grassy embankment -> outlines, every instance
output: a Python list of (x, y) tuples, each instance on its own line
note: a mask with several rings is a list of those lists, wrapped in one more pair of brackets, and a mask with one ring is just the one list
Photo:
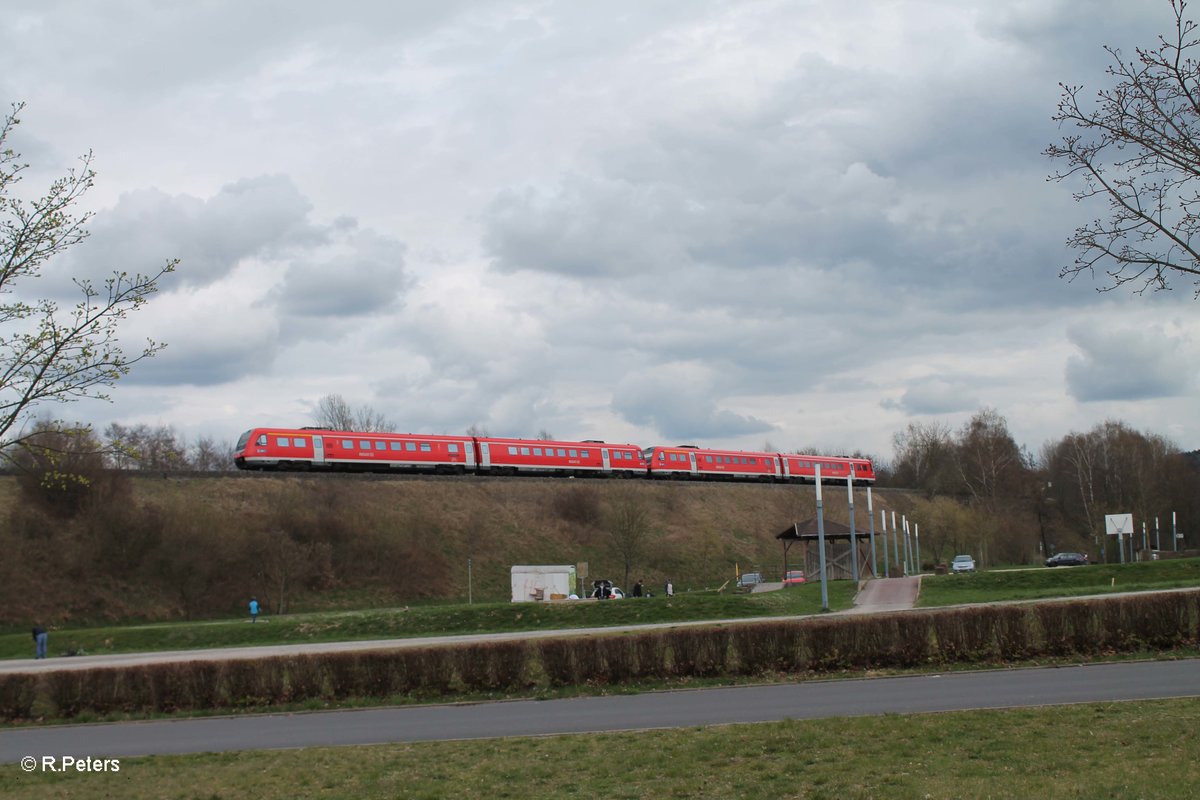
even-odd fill
[[(757, 594), (700, 592), (635, 600), (544, 603), (500, 603), (414, 606), (403, 608), (300, 614), (262, 618), (252, 626), (247, 619), (51, 630), (50, 655), (69, 653), (101, 654), (417, 637), (466, 634), (580, 628), (814, 614), (820, 613), (820, 587), (816, 584)], [(29, 658), (33, 652), (29, 632), (0, 635), (0, 658)], [(856, 590), (852, 581), (836, 581), (829, 584), (830, 607), (834, 610), (850, 607)]]
[(500, 797), (711, 798), (752, 797), (857, 798), (881, 797), (947, 799), (969, 797), (1010, 798), (1192, 798), (1200, 785), (1200, 762), (1194, 758), (1194, 725), (1200, 714), (1200, 700), (1183, 700), (827, 720), (595, 735), (294, 750), (121, 759), (119, 773), (24, 773), (16, 764), (0, 767), (0, 795), (26, 798), (177, 797), (282, 799), (287, 798)]
[[(92, 654), (141, 652), (317, 642), (346, 641), (499, 632), (562, 629), (811, 614), (820, 612), (819, 585), (815, 583), (785, 591), (746, 595), (699, 592), (627, 601), (538, 604), (495, 603), (426, 605), (396, 608), (298, 614), (265, 618), (253, 626), (246, 619), (110, 626), (51, 630), (51, 654), (80, 653)], [(922, 607), (1076, 596), (1151, 589), (1167, 589), (1200, 586), (1200, 558), (1073, 568), (986, 571), (969, 575), (924, 577), (918, 605)], [(28, 658), (32, 651), (28, 632), (0, 634), (0, 658)], [(830, 583), (830, 607), (835, 611), (851, 606), (855, 588), (850, 580)]]
[(1037, 568), (987, 571), (969, 574), (923, 577), (918, 607), (932, 607), (971, 603), (1075, 597), (1087, 595), (1146, 590), (1185, 588), (1200, 586), (1200, 559), (1172, 559), (1126, 564), (1093, 565), (1084, 567)]

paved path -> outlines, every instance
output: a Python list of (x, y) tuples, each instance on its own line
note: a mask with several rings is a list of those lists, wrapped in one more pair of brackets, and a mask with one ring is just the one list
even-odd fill
[(1102, 664), (1067, 667), (961, 672), (869, 679), (823, 681), (566, 699), (362, 709), (343, 711), (0, 729), (0, 763), (13, 763), (24, 757), (110, 757), (400, 742), (587, 733), (852, 716), (914, 713), (1197, 696), (1200, 691), (1200, 658), (1174, 661)]
[(857, 595), (852, 608), (840, 613), (849, 614), (863, 614), (912, 609), (917, 599), (920, 588), (920, 576), (868, 580), (865, 586)]

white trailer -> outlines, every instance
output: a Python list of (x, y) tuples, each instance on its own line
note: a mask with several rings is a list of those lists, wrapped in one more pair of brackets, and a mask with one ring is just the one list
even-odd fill
[(576, 591), (576, 566), (570, 565), (535, 566), (530, 565), (511, 566), (512, 602), (543, 601), (566, 599)]

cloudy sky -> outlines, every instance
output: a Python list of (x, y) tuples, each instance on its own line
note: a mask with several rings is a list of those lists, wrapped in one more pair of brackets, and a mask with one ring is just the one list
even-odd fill
[(1077, 207), (1041, 152), (1060, 135), (1052, 120), (1061, 81), (1101, 87), (1108, 43), (1132, 52), (1174, 23), (1167, 0), (909, 0), (894, 2), (655, 0), (596, 2), (152, 2), (10, 0), (0, 18), (0, 102), (26, 101), (14, 145), (31, 165), (23, 190), (35, 191), (93, 149), (98, 180), (85, 205), (95, 212), (90, 240), (48, 268), (38, 290), (70, 302), (70, 276), (154, 270), (168, 258), (182, 259), (157, 298), (124, 328), (130, 350), (149, 335), (169, 347), (120, 384), (111, 404), (84, 402), (46, 412), (96, 423), (172, 425), (182, 436), (230, 439), (255, 424), (308, 425), (318, 398), (334, 392), (386, 414), (403, 430), (458, 433), (475, 424), (495, 434), (730, 446), (861, 450), (890, 458), (892, 434), (914, 420), (960, 424), (982, 405), (997, 408), (1029, 448), (1111, 417), (1168, 436), (1187, 449), (1200, 447), (1200, 305), (1187, 283), (1159, 295), (1099, 294), (1091, 280), (1060, 281), (1068, 234), (1104, 209)]

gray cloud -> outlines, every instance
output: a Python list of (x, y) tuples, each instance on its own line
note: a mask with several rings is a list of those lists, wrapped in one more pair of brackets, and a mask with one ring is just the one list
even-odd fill
[(208, 200), (188, 195), (171, 195), (153, 188), (124, 193), (113, 208), (99, 212), (90, 224), (91, 236), (50, 267), (58, 277), (77, 276), (101, 280), (115, 270), (146, 273), (157, 270), (167, 259), (180, 258), (181, 265), (170, 281), (171, 286), (204, 286), (228, 276), (245, 258), (271, 258), (324, 243), (329, 233), (307, 220), (312, 205), (286, 176), (261, 176), (227, 184)]
[(909, 387), (897, 398), (885, 398), (880, 405), (885, 409), (902, 411), (911, 415), (924, 415), (947, 414), (973, 410), (981, 406), (977, 394), (978, 386), (968, 381), (948, 379), (933, 376), (911, 381)]
[(1072, 396), (1083, 402), (1138, 400), (1179, 396), (1194, 390), (1200, 365), (1194, 357), (1189, 358), (1180, 339), (1169, 335), (1161, 329), (1134, 329), (1122, 326), (1099, 328), (1076, 325), (1068, 330), (1068, 339), (1080, 350), (1079, 354), (1068, 358), (1065, 369), (1066, 384)]
[(615, 411), (632, 423), (653, 429), (665, 437), (683, 442), (693, 442), (766, 433), (776, 429), (771, 423), (719, 407), (718, 403), (722, 398), (715, 386), (716, 382), (706, 369), (694, 364), (671, 364), (629, 375), (614, 389), (612, 406)]

